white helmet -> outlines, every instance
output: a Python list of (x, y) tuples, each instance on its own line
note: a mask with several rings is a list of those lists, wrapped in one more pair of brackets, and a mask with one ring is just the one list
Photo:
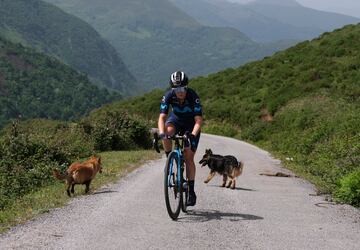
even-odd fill
[(186, 74), (183, 72), (181, 71), (177, 71), (171, 74), (169, 83), (172, 88), (182, 87), (187, 86), (188, 82), (188, 78)]

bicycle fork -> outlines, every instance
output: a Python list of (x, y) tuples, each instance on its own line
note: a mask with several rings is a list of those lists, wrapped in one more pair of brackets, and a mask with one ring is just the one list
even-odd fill
[[(178, 166), (176, 176), (172, 176), (174, 175), (173, 170), (173, 161), (171, 161), (169, 169), (169, 173), (172, 175), (168, 174), (168, 180), (167, 182), (169, 187), (175, 187), (174, 190), (176, 192), (175, 195), (180, 192), (181, 180), (183, 177), (184, 166), (183, 166), (181, 158), (178, 152), (176, 152), (177, 154), (177, 166)], [(171, 180), (172, 177), (173, 183)]]

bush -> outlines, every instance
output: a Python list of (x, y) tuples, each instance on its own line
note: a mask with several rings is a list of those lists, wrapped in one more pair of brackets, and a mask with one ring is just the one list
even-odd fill
[(100, 151), (111, 150), (124, 150), (140, 148), (148, 148), (151, 146), (151, 142), (149, 128), (146, 123), (137, 117), (132, 117), (122, 111), (117, 111), (101, 110), (94, 113), (81, 121), (81, 125), (86, 133), (91, 137), (94, 142), (95, 149)]
[(0, 161), (0, 209), (4, 207), (10, 200), (27, 193), (37, 188), (45, 185), (53, 181), (51, 170), (55, 167), (59, 167), (60, 165), (70, 161), (70, 159), (63, 159), (63, 161), (58, 161), (51, 150), (47, 145), (30, 140), (28, 135), (19, 133), (14, 125), (14, 129), (0, 141), (0, 152), (1, 156)]
[(340, 180), (340, 186), (335, 193), (335, 198), (339, 201), (347, 203), (355, 206), (360, 207), (360, 169), (357, 170), (347, 175)]
[[(75, 123), (70, 123), (61, 121), (57, 121), (42, 119), (35, 119), (21, 122), (16, 124), (17, 133), (22, 134), (27, 136), (29, 140), (35, 143), (46, 145), (54, 160), (61, 162), (65, 162), (70, 159), (72, 160), (87, 157), (90, 155), (95, 153), (94, 144), (89, 135), (85, 133), (82, 127)], [(3, 133), (10, 135), (11, 131), (11, 126), (4, 128)]]

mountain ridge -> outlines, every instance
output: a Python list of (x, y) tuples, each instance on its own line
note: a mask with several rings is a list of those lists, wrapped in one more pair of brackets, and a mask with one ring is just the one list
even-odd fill
[(81, 18), (95, 27), (121, 54), (130, 71), (147, 86), (148, 91), (156, 87), (164, 87), (167, 83), (169, 74), (176, 70), (184, 70), (192, 77), (199, 75), (205, 75), (224, 68), (235, 66), (250, 60), (254, 60), (273, 53), (275, 49), (260, 46), (238, 30), (231, 28), (220, 28), (208, 27), (200, 24), (187, 14), (167, 0), (132, 0), (123, 0), (119, 1), (107, 0), (100, 3), (93, 0), (89, 1), (79, 0), (74, 1), (68, 0), (46, 0)]
[(290, 1), (282, 0), (281, 2), (275, 1), (257, 1), (244, 4), (237, 3), (224, 0), (170, 0), (180, 8), (201, 23), (212, 26), (231, 27), (235, 28), (244, 33), (251, 38), (258, 42), (275, 42), (279, 40), (295, 40), (299, 41), (311, 39), (326, 31), (330, 31), (336, 28), (340, 28), (344, 25), (358, 22), (360, 19), (340, 14), (324, 12), (305, 7), (294, 1)]
[(104, 88), (101, 89), (90, 82), (88, 78), (74, 69), (58, 60), (56, 58), (34, 50), (34, 49), (10, 42), (0, 36), (0, 128), (12, 119), (18, 119), (41, 118), (61, 120), (69, 120), (78, 119), (92, 110), (104, 104), (112, 101), (122, 99), (118, 93), (110, 92)]
[(327, 31), (331, 31), (337, 28), (342, 28), (344, 25), (360, 23), (360, 19), (355, 17), (349, 16), (342, 14), (318, 10), (303, 6), (303, 5), (292, 6), (271, 4), (262, 2), (254, 1), (256, 2), (251, 2), (245, 5), (263, 15), (272, 18), (274, 18), (282, 22), (285, 22), (298, 27), (315, 27), (319, 28), (323, 30), (323, 32)]
[(135, 78), (131, 75), (113, 47), (106, 41), (89, 25), (77, 17), (69, 15), (54, 5), (37, 0), (22, 1), (16, 0), (4, 0), (0, 2), (0, 31), (3, 36), (14, 42), (19, 42), (26, 46), (34, 47), (38, 50), (57, 57), (64, 62), (80, 71), (89, 75), (93, 82), (99, 85), (118, 90), (127, 95), (131, 93), (136, 84)]

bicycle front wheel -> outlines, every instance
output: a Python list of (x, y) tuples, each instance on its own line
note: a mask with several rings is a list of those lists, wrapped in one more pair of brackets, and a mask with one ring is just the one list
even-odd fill
[(183, 164), (181, 171), (181, 176), (182, 176), (181, 180), (182, 194), (182, 211), (185, 213), (187, 213), (187, 205), (186, 205), (188, 198), (189, 190), (187, 178), (184, 178), (184, 172), (186, 168), (186, 165)]
[(180, 167), (178, 161), (178, 157), (177, 153), (173, 151), (169, 155), (165, 166), (164, 175), (164, 190), (166, 207), (169, 215), (175, 221), (178, 217), (180, 212), (182, 200), (182, 195), (180, 183), (179, 169)]

